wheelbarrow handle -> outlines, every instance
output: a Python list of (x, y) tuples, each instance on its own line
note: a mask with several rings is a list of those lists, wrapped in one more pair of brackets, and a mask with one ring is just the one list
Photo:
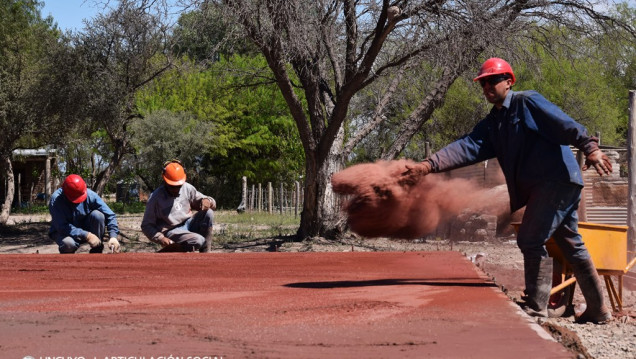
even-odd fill
[(553, 295), (564, 289), (569, 286), (576, 282), (576, 278), (573, 276), (556, 286), (551, 289), (550, 294), (551, 295)]
[(624, 272), (626, 273), (627, 272), (636, 264), (636, 257), (634, 257), (627, 265), (625, 268)]

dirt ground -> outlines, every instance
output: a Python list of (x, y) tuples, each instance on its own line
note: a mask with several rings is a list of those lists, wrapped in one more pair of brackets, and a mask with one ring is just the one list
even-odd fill
[[(513, 300), (519, 298), (523, 287), (523, 263), (522, 258), (513, 238), (502, 239), (495, 243), (481, 242), (477, 243), (430, 240), (401, 241), (382, 239), (364, 239), (353, 237), (338, 242), (328, 241), (318, 238), (298, 243), (282, 239), (266, 238), (238, 244), (214, 244), (213, 252), (303, 252), (428, 251), (457, 251), (468, 257), (484, 274), (493, 279), (497, 286)], [(579, 353), (582, 358), (636, 358), (636, 290), (632, 282), (627, 281), (623, 289), (623, 312), (614, 312), (614, 320), (607, 325), (573, 324), (573, 317), (550, 319), (540, 319), (536, 321), (565, 346)], [(0, 227), (0, 254), (41, 253), (57, 253), (57, 246), (47, 238), (48, 216), (41, 216), (11, 216), (10, 226)], [(122, 233), (121, 242), (126, 252), (154, 252), (158, 248), (140, 235), (139, 226), (140, 218), (136, 216), (121, 216), (119, 220)], [(580, 305), (584, 300), (577, 289), (574, 303)], [(88, 248), (84, 245), (79, 252), (87, 252)]]

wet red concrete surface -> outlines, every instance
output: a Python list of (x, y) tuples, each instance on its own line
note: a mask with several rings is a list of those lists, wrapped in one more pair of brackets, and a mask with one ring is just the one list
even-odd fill
[(172, 253), (166, 254), (132, 253), (113, 255), (0, 255), (0, 357), (5, 358), (75, 357), (94, 358), (129, 357), (142, 358), (204, 356), (231, 358), (565, 358), (573, 357), (561, 345), (540, 335), (536, 325), (531, 325), (493, 284), (485, 278), (458, 252), (350, 252), (346, 253), (248, 253), (220, 254)]

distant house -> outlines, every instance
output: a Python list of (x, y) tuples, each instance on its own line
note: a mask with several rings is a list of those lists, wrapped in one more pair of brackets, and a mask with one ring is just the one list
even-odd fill
[[(59, 185), (59, 179), (52, 174), (57, 167), (57, 155), (54, 149), (43, 149), (24, 149), (14, 150), (12, 156), (12, 161), (15, 184), (16, 189), (14, 197), (14, 206), (21, 206), (36, 202), (46, 203), (52, 193)], [(4, 202), (7, 192), (7, 180), (5, 176), (1, 176), (0, 187), (0, 197)]]

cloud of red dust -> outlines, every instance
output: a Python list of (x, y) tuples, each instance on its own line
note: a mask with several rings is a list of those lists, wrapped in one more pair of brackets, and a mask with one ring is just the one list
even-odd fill
[(442, 174), (433, 174), (417, 177), (409, 177), (408, 167), (417, 163), (403, 159), (391, 161), (382, 161), (351, 166), (333, 175), (331, 181), (335, 192), (346, 196), (342, 208), (347, 214), (347, 221), (352, 231), (366, 237), (385, 237), (411, 239), (419, 238), (434, 231), (440, 223), (458, 214), (467, 208), (484, 213), (500, 215), (508, 211), (507, 193), (504, 201), (499, 198), (492, 198), (493, 192), (479, 187), (475, 182), (460, 178), (450, 179)]

